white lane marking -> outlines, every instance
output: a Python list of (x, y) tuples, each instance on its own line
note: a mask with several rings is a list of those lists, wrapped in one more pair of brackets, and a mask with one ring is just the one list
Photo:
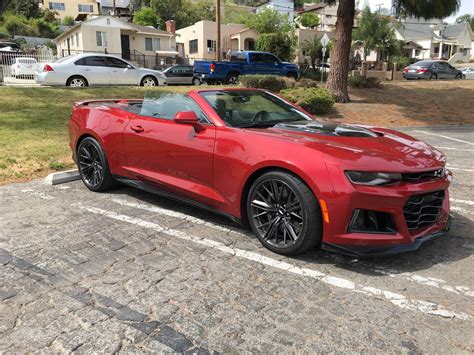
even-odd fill
[(474, 149), (467, 149), (457, 148), (449, 147), (439, 146), (434, 147), (437, 149), (451, 150), (458, 151), (463, 151), (474, 152)]
[(474, 145), (474, 143), (462, 140), (455, 138), (450, 137), (448, 136), (437, 134), (432, 133), (420, 130), (413, 130), (416, 132), (420, 133), (437, 137), (439, 137), (455, 141), (467, 144)]
[(472, 169), (466, 169), (458, 167), (454, 167), (454, 166), (447, 165), (446, 167), (450, 170), (457, 171), (474, 172), (474, 170)]
[(155, 213), (161, 214), (167, 216), (185, 220), (193, 223), (210, 227), (226, 233), (230, 233), (245, 234), (245, 233), (229, 228), (221, 226), (217, 224), (195, 217), (187, 215), (182, 213), (159, 207), (146, 204), (139, 203), (133, 202), (118, 198), (113, 198), (112, 201), (113, 202), (123, 206), (135, 208), (149, 211)]
[(389, 301), (393, 304), (401, 308), (414, 311), (419, 311), (426, 314), (441, 316), (447, 318), (458, 318), (466, 321), (472, 317), (466, 313), (451, 311), (435, 303), (418, 300), (411, 300), (400, 294), (354, 283), (353, 281), (328, 275), (313, 269), (301, 268), (295, 265), (264, 256), (260, 254), (230, 247), (222, 243), (204, 238), (200, 238), (186, 233), (182, 231), (166, 228), (154, 223), (114, 212), (105, 210), (98, 208), (85, 206), (79, 203), (78, 207), (92, 213), (153, 230), (184, 240), (193, 242), (199, 244), (245, 259), (292, 273), (316, 279), (324, 283), (340, 288), (342, 288), (367, 295), (383, 298)]
[(29, 195), (32, 195), (45, 200), (52, 200), (55, 198), (53, 197), (48, 195), (42, 192), (33, 190), (34, 189), (24, 189), (20, 192), (31, 194)]
[[(232, 232), (238, 235), (249, 236), (237, 230), (220, 226), (217, 224), (179, 212), (166, 209), (148, 204), (134, 202), (119, 198), (113, 198), (112, 202), (116, 203), (123, 206), (135, 208), (184, 220), (197, 224), (203, 225), (223, 231), (227, 233)], [(446, 281), (433, 278), (429, 278), (392, 269), (386, 269), (378, 267), (374, 269), (371, 265), (371, 269), (383, 275), (418, 283), (425, 286), (429, 286), (443, 289), (450, 292), (459, 293), (469, 296), (474, 297), (474, 291), (470, 291), (470, 289), (464, 286), (452, 286), (446, 285)], [(468, 291), (462, 292), (457, 292), (457, 288), (465, 289)], [(464, 209), (461, 209), (460, 213), (470, 213)], [(451, 201), (459, 202), (460, 200), (451, 199)], [(452, 210), (457, 210), (457, 207), (451, 207)], [(435, 281), (438, 283), (430, 282), (428, 281)], [(368, 266), (361, 263), (364, 267)], [(466, 201), (470, 202), (474, 203), (473, 201)], [(440, 286), (441, 283), (445, 285)]]
[(472, 205), (474, 206), (474, 201), (466, 200), (457, 199), (453, 198), (450, 198), (451, 203), (452, 202), (459, 203), (463, 204)]
[(455, 206), (451, 206), (450, 210), (455, 211), (465, 214), (474, 214), (474, 211), (469, 210), (459, 207)]

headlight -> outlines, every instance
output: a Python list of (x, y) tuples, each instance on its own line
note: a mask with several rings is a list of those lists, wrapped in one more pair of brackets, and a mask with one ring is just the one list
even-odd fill
[(166, 75), (164, 73), (160, 72), (159, 71), (158, 75), (160, 78), (165, 79), (166, 79)]
[(375, 186), (376, 185), (385, 185), (395, 183), (401, 181), (402, 177), (400, 173), (380, 173), (376, 172), (354, 171), (345, 171), (346, 175), (351, 182), (355, 184)]

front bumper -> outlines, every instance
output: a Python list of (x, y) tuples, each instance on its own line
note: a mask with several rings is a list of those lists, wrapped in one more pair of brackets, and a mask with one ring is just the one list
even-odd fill
[(423, 245), (428, 242), (430, 242), (443, 236), (451, 229), (452, 223), (452, 217), (450, 216), (445, 227), (441, 230), (437, 232), (420, 237), (419, 237), (409, 244), (392, 245), (384, 246), (364, 246), (340, 245), (322, 242), (321, 249), (342, 254), (354, 257), (369, 257), (384, 256), (418, 250)]

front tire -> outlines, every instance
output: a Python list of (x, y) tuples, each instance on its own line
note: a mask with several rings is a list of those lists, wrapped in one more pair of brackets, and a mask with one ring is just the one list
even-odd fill
[(457, 74), (455, 78), (456, 80), (461, 79), (462, 79), (462, 74)]
[(117, 186), (117, 182), (113, 178), (110, 172), (106, 157), (100, 144), (93, 137), (87, 137), (80, 142), (77, 151), (77, 164), (82, 181), (89, 190), (96, 192), (101, 192), (109, 190)]
[(266, 248), (278, 254), (287, 255), (302, 253), (317, 246), (321, 242), (322, 234), (322, 225), (321, 214), (318, 202), (312, 192), (302, 180), (288, 173), (280, 171), (273, 171), (264, 174), (257, 178), (250, 189), (247, 200), (247, 215), (249, 223), (254, 233)]
[(145, 76), (141, 81), (140, 86), (152, 87), (157, 86), (158, 86), (158, 82), (157, 79), (152, 76)]

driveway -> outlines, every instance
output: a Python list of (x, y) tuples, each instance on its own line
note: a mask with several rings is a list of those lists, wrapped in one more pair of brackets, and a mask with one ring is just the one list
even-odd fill
[(40, 181), (2, 186), (0, 192), (0, 350), (15, 352), (42, 351), (51, 352), (184, 351), (201, 352), (283, 352), (297, 351), (316, 352), (343, 351), (448, 353), (473, 351), (474, 345), (474, 262), (474, 127), (406, 128), (402, 130), (421, 138), (444, 151), (455, 178), (450, 194), (455, 225), (448, 235), (427, 245), (418, 251), (391, 257), (360, 260), (320, 251), (313, 251), (294, 258), (282, 257), (268, 251), (246, 230), (218, 216), (130, 188), (99, 194), (91, 193), (79, 182), (50, 187)]

